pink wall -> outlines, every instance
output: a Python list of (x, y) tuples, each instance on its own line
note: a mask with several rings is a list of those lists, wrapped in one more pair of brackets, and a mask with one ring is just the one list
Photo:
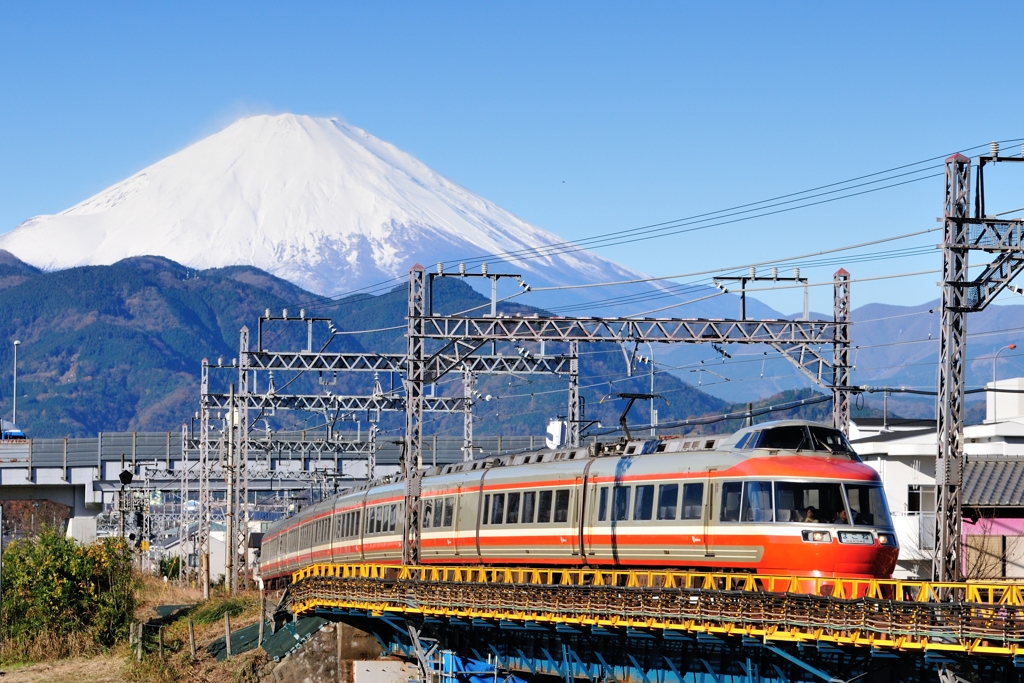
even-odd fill
[(963, 521), (963, 536), (970, 536), (986, 535), (1005, 536), (1024, 536), (1024, 518), (1006, 518), (982, 519), (976, 524), (972, 524), (971, 520), (965, 518)]

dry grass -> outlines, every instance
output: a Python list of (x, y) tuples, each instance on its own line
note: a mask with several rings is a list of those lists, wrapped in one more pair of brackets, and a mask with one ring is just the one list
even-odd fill
[(8, 683), (65, 683), (70, 680), (79, 683), (115, 683), (125, 680), (123, 657), (112, 653), (88, 658), (74, 658), (4, 669), (3, 682)]

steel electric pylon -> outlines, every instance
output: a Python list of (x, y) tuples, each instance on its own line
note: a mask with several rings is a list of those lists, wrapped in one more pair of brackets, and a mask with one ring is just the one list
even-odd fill
[[(943, 256), (938, 386), (937, 391), (936, 536), (933, 560), (933, 572), (939, 581), (956, 581), (962, 576), (962, 509), (961, 490), (965, 461), (963, 447), (964, 396), (966, 365), (966, 313), (984, 310), (1024, 267), (1023, 221), (1019, 219), (1005, 220), (985, 215), (983, 168), (988, 163), (1024, 161), (1024, 157), (1000, 157), (997, 143), (993, 143), (990, 155), (980, 157), (976, 176), (975, 215), (970, 217), (971, 191), (971, 159), (958, 153), (946, 159), (943, 222)], [(996, 255), (972, 281), (969, 275), (969, 254), (972, 250)]]
[[(851, 307), (851, 285), (849, 272), (842, 268), (834, 274), (834, 313), (833, 320), (837, 323), (833, 329), (833, 340), (832, 383), (833, 387), (849, 387), (851, 383), (850, 346), (849, 326)], [(849, 434), (850, 412), (850, 391), (833, 391), (833, 425), (845, 434)]]

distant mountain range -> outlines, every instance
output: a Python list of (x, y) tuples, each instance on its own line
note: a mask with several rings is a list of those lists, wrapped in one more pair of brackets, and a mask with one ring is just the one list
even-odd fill
[[(309, 315), (329, 315), (341, 331), (388, 328), (404, 324), (407, 294), (403, 285), (381, 296), (357, 295), (324, 304), (322, 298), (250, 266), (195, 271), (160, 257), (135, 257), (107, 266), (80, 267), (46, 273), (0, 251), (0, 339), (20, 339), (18, 421), (31, 436), (87, 436), (101, 431), (176, 430), (198, 410), (200, 358), (229, 361), (237, 356), (239, 328), (253, 326), (264, 309), (298, 311), (304, 304)], [(537, 375), (482, 378), (478, 386), (484, 399), (477, 405), (478, 433), (542, 433), (549, 419), (565, 414), (566, 379)], [(644, 370), (630, 380), (618, 346), (585, 347), (581, 362), (581, 380), (588, 418), (615, 427), (624, 403), (614, 393), (648, 391), (650, 379)], [(666, 372), (655, 377), (660, 422), (727, 412), (738, 407), (711, 396)], [(402, 330), (383, 330), (376, 333), (338, 336), (328, 350), (402, 352), (406, 348)], [(486, 299), (459, 280), (440, 280), (435, 293), (436, 311), (453, 312), (484, 304)], [(372, 376), (328, 377), (334, 394), (369, 392)], [(461, 417), (431, 416), (428, 433), (460, 433)], [(296, 393), (324, 391), (320, 377), (303, 376), (288, 387)], [(280, 411), (271, 420), (275, 428), (311, 426), (301, 416)], [(0, 375), (9, 378), (12, 365), (12, 345), (0, 345)], [(0, 414), (11, 416), (10, 381), (0, 382)], [(630, 414), (631, 425), (649, 423), (648, 403), (642, 400)], [(461, 394), (461, 383), (456, 376), (437, 385), (439, 394)], [(302, 348), (305, 340), (274, 337), (275, 348)], [(401, 433), (401, 416), (393, 413), (382, 425), (394, 435)], [(521, 305), (501, 304), (502, 313), (545, 313)], [(802, 409), (801, 414), (826, 418), (827, 403)], [(811, 395), (806, 391), (777, 398), (776, 403)], [(400, 386), (400, 377), (384, 377), (381, 384)], [(279, 374), (278, 387), (288, 379)], [(708, 430), (729, 428), (725, 423)]]

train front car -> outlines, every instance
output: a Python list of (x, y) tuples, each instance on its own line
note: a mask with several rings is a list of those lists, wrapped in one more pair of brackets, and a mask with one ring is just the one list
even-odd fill
[(731, 464), (713, 473), (715, 492), (713, 502), (710, 553), (727, 555), (727, 566), (754, 569), (759, 573), (827, 577), (890, 578), (899, 550), (879, 474), (861, 461), (840, 431), (807, 421), (778, 421), (745, 428), (717, 445), (716, 451), (729, 451)]

